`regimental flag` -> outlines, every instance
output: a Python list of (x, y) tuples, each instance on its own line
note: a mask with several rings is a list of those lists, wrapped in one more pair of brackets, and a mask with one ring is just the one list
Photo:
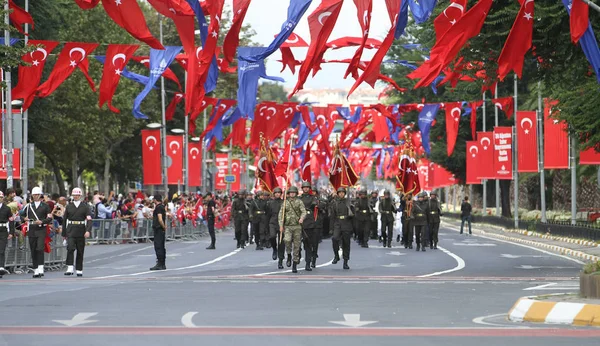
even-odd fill
[(142, 151), (143, 173), (143, 185), (158, 185), (162, 184), (161, 161), (160, 134), (160, 130), (156, 129), (156, 130), (141, 130), (142, 142)]
[(405, 185), (406, 187), (405, 194), (410, 193), (414, 195), (418, 194), (421, 190), (419, 175), (417, 164), (414, 155), (414, 153), (411, 149), (409, 156), (409, 162), (408, 167), (406, 173), (406, 181)]
[(410, 165), (410, 158), (408, 149), (404, 149), (400, 157), (399, 162), (399, 172), (396, 176), (396, 189), (403, 193), (407, 193), (407, 185), (406, 185), (409, 172), (408, 172)]
[(277, 181), (277, 177), (275, 173), (275, 167), (277, 163), (275, 159), (275, 155), (272, 150), (268, 145), (267, 139), (261, 135), (260, 142), (261, 142), (259, 151), (260, 155), (257, 166), (257, 176), (261, 189), (267, 191), (272, 192), (274, 188), (278, 186)]
[(348, 160), (342, 152), (340, 151), (339, 146), (335, 147), (331, 162), (331, 166), (329, 170), (329, 178), (330, 182), (336, 191), (340, 187), (351, 187), (355, 186), (359, 178), (350, 164)]
[(168, 184), (178, 184), (183, 183), (183, 136), (175, 135), (166, 135), (167, 141), (167, 157), (170, 158), (170, 166), (168, 166), (167, 174), (168, 178)]
[(534, 111), (517, 111), (516, 121), (517, 131), (517, 137), (518, 143), (517, 150), (518, 172), (538, 172), (538, 148), (536, 118), (537, 113)]
[(513, 171), (512, 164), (512, 127), (495, 127), (493, 131), (494, 157), (494, 163), (495, 179), (508, 180), (513, 180), (512, 171)]
[(479, 147), (478, 160), (480, 166), (477, 172), (478, 174), (477, 179), (495, 179), (496, 175), (494, 169), (494, 157), (493, 136), (493, 132), (478, 132), (477, 135), (478, 149)]
[(303, 160), (301, 166), (301, 179), (308, 182), (312, 184), (311, 163), (311, 147), (310, 142), (309, 142), (306, 147), (306, 148)]
[(189, 186), (196, 187), (202, 186), (202, 178), (201, 174), (202, 160), (202, 151), (201, 142), (188, 142), (188, 182)]
[(480, 152), (478, 142), (476, 141), (466, 141), (466, 150), (467, 148), (466, 157), (466, 184), (479, 184), (482, 182), (477, 177), (480, 175), (478, 171), (480, 167), (479, 156)]
[(556, 107), (559, 101), (544, 99), (544, 169), (565, 169), (569, 168), (569, 141), (568, 128), (567, 123), (556, 118), (560, 110)]

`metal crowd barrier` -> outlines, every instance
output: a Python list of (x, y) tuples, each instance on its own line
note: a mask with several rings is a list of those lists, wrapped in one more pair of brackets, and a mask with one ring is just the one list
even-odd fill
[[(141, 242), (151, 242), (153, 238), (152, 220), (146, 219), (135, 222), (113, 219), (103, 220), (92, 220), (92, 231), (90, 236), (87, 240), (88, 244), (123, 244)], [(19, 233), (9, 241), (7, 246), (5, 268), (10, 271), (17, 274), (31, 272), (31, 254), (27, 237), (20, 236)], [(166, 234), (167, 240), (191, 240), (198, 239), (207, 233), (207, 227), (201, 222), (197, 222), (195, 226), (189, 219), (184, 223), (169, 220)], [(63, 243), (64, 238), (59, 233), (53, 233), (50, 253), (45, 253), (45, 269), (50, 270), (59, 270), (63, 268), (67, 252), (66, 247)]]

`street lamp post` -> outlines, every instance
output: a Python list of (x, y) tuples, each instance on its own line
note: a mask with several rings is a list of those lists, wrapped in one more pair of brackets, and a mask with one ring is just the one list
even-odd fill
[[(12, 136), (13, 138), (12, 130), (12, 97), (11, 72), (9, 67), (4, 72), (6, 89), (5, 96), (5, 131), (6, 143), (5, 147), (6, 151), (6, 160), (5, 165), (7, 177), (6, 179), (7, 183), (7, 189), (12, 188), (13, 186), (13, 149)], [(10, 13), (9, 6), (9, 1), (4, 1), (5, 19), (5, 23), (7, 27), (10, 25), (9, 14)], [(10, 46), (10, 32), (8, 29), (4, 31), (5, 46)]]
[(165, 189), (165, 197), (168, 193), (167, 174), (167, 164), (166, 141), (166, 126), (164, 126), (159, 123), (150, 123), (145, 126), (150, 129), (160, 129), (161, 157), (161, 161), (162, 179), (163, 185)]

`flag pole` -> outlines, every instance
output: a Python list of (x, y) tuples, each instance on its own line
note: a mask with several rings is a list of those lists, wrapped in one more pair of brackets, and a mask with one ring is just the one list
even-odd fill
[(577, 201), (576, 202), (577, 194), (577, 184), (576, 186), (577, 181), (576, 177), (577, 171), (576, 167), (577, 161), (577, 139), (571, 130), (569, 135), (570, 139), (570, 145), (571, 149), (570, 151), (571, 157), (570, 156), (571, 171), (571, 225), (576, 225)]
[[(5, 87), (5, 129), (4, 129), (6, 140), (5, 139), (6, 159), (5, 163), (6, 173), (6, 185), (7, 189), (13, 188), (13, 135), (12, 112), (12, 98), (11, 71), (9, 66), (4, 71), (6, 89)], [(10, 47), (10, 32), (8, 28), (10, 24), (9, 15), (10, 11), (9, 6), (9, 1), (5, 0), (4, 4), (5, 16), (5, 23), (7, 28), (4, 32), (5, 45)]]
[[(500, 216), (500, 184), (498, 179), (496, 177), (495, 182), (495, 189), (496, 211), (496, 216)], [(499, 108), (494, 105), (495, 119), (495, 127), (499, 127), (498, 116), (498, 109)], [(495, 87), (494, 98), (497, 99), (498, 97), (498, 85), (496, 81)]]
[[(483, 185), (483, 215), (486, 216), (487, 214), (487, 179), (483, 179), (482, 181)], [(483, 128), (483, 132), (487, 131), (486, 130), (486, 93), (484, 90), (482, 97), (482, 114)], [(474, 111), (476, 111), (476, 108), (474, 108)]]
[[(167, 158), (166, 119), (166, 112), (165, 87), (164, 78), (165, 77), (161, 76), (161, 131), (162, 153), (162, 181), (165, 195), (163, 196), (167, 198), (169, 194), (168, 185), (168, 167)], [(159, 15), (159, 23), (160, 39), (161, 45), (163, 42), (163, 18)]]
[(541, 217), (541, 222), (543, 223), (547, 222), (546, 213), (545, 181), (544, 160), (544, 146), (543, 115), (542, 100), (541, 81), (538, 81), (538, 113), (537, 117), (538, 123), (538, 131), (539, 165), (540, 179)]
[[(282, 223), (283, 223), (285, 219), (286, 205), (288, 186), (289, 170), (290, 172), (291, 149), (290, 152), (288, 159), (288, 165), (286, 169), (285, 186), (286, 187), (283, 200)], [(279, 237), (279, 244), (281, 244), (283, 236), (283, 233), (280, 228)], [(290, 149), (294, 141), (293, 140), (294, 136), (293, 133), (290, 137)]]
[(518, 78), (516, 74), (514, 74), (514, 116), (513, 116), (515, 123), (513, 127), (514, 138), (513, 143), (513, 155), (514, 185), (514, 228), (518, 230), (519, 222), (519, 187), (518, 164), (518, 138), (516, 129), (517, 123), (517, 117), (518, 105), (517, 101), (518, 93), (517, 88)]

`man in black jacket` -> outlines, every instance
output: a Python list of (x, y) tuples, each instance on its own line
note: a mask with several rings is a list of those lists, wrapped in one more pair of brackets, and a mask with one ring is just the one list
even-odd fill
[(383, 240), (383, 247), (391, 248), (391, 244), (393, 237), (393, 224), (395, 219), (395, 215), (396, 209), (390, 196), (390, 192), (386, 190), (383, 197), (379, 203), (379, 213), (381, 216), (381, 233)]
[(248, 238), (249, 210), (249, 209), (245, 190), (241, 190), (237, 195), (235, 199), (232, 204), (232, 213), (234, 221), (235, 236), (237, 241), (237, 248), (244, 248)]
[(442, 215), (439, 201), (437, 199), (437, 193), (433, 191), (430, 194), (430, 199), (428, 202), (428, 220), (430, 233), (429, 234), (430, 248), (437, 249), (438, 239), (440, 220), (440, 216)]
[(269, 229), (269, 236), (272, 249), (272, 259), (274, 260), (279, 259), (278, 266), (279, 269), (283, 269), (283, 263), (285, 246), (282, 237), (279, 237), (279, 224), (278, 215), (283, 202), (282, 196), (282, 188), (276, 187), (273, 191), (273, 198), (267, 202), (267, 214)]
[(471, 226), (471, 215), (472, 207), (470, 203), (469, 204), (469, 200), (468, 196), (466, 196), (463, 201), (461, 205), (461, 225), (460, 234), (463, 234), (463, 227), (466, 220), (468, 223), (469, 231), (469, 235), (473, 234), (472, 233)]
[(334, 199), (330, 207), (330, 214), (334, 221), (333, 222), (334, 228), (332, 242), (334, 254), (333, 264), (336, 264), (339, 260), (339, 254), (340, 242), (342, 248), (344, 261), (343, 266), (344, 269), (350, 269), (348, 265), (350, 254), (350, 246), (353, 230), (352, 219), (354, 216), (354, 208), (346, 197), (346, 188), (341, 187), (337, 189), (337, 198)]
[(44, 253), (46, 233), (46, 227), (52, 223), (52, 216), (50, 207), (45, 203), (41, 201), (42, 189), (36, 186), (32, 190), (32, 197), (34, 202), (28, 204), (24, 209), (25, 218), (23, 219), (27, 222), (28, 228), (27, 236), (28, 236), (34, 272), (33, 278), (40, 278), (44, 276)]
[(355, 226), (358, 236), (360, 245), (364, 248), (368, 248), (368, 241), (370, 236), (371, 230), (371, 219), (372, 211), (367, 195), (367, 190), (360, 190), (358, 194), (358, 199), (356, 199), (355, 204), (356, 211)]
[(316, 222), (318, 211), (317, 206), (319, 202), (311, 190), (311, 184), (308, 182), (302, 182), (302, 194), (300, 198), (304, 205), (307, 215), (304, 220), (302, 225), (303, 231), (303, 240), (305, 248), (305, 263), (306, 261), (305, 270), (310, 272), (312, 269), (310, 264), (317, 252), (318, 238), (316, 227)]
[(8, 274), (8, 271), (4, 269), (5, 263), (5, 251), (7, 246), (8, 240), (12, 239), (15, 231), (14, 226), (14, 220), (11, 209), (6, 204), (4, 201), (4, 195), (2, 191), (0, 191), (0, 279), (4, 275)]
[(62, 228), (66, 233), (62, 235), (67, 237), (67, 256), (66, 260), (67, 270), (63, 275), (70, 276), (74, 274), (73, 270), (74, 256), (75, 251), (77, 251), (76, 265), (77, 277), (82, 277), (83, 263), (85, 244), (85, 238), (90, 237), (91, 223), (91, 210), (88, 204), (81, 201), (82, 192), (80, 188), (74, 188), (71, 194), (73, 198), (73, 202), (69, 203), (66, 207), (63, 216), (63, 223)]

